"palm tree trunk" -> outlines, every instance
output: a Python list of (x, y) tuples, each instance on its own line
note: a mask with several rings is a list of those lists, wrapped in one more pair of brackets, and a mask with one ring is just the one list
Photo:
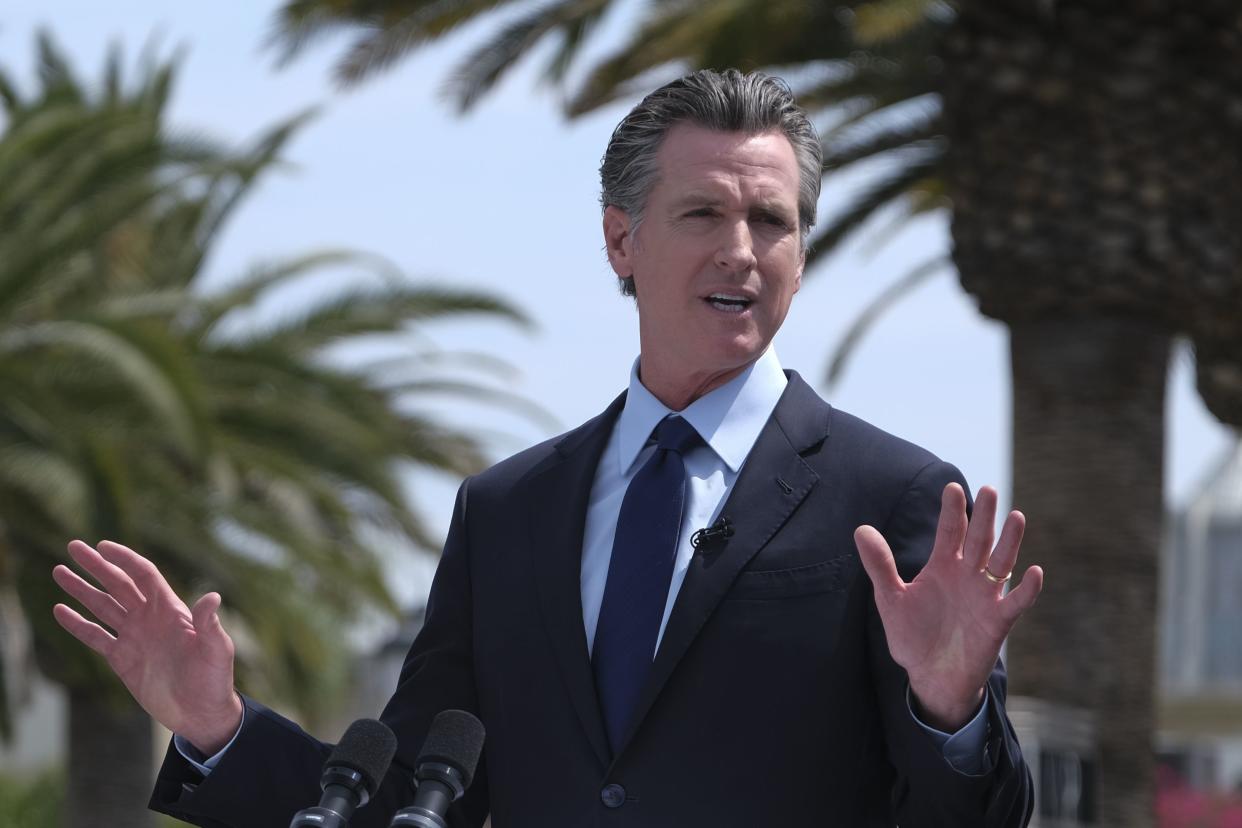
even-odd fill
[(74, 688), (69, 691), (69, 749), (66, 806), (62, 823), (65, 828), (97, 828), (101, 826), (124, 826), (128, 828), (155, 828), (155, 815), (146, 808), (154, 777), (153, 733), (150, 717), (132, 701), (121, 703), (99, 691)]
[(1096, 716), (1098, 740), (1098, 825), (1108, 828), (1142, 828), (1153, 825), (1155, 645), (1159, 548), (1163, 510), (1164, 397), (1171, 338), (1149, 323), (1119, 319), (1058, 319), (1012, 323), (1014, 501), (1030, 518), (1022, 554), (1023, 564), (1040, 563), (1048, 577), (1038, 605), (1015, 627), (1008, 652), (1014, 692), (1089, 710)]

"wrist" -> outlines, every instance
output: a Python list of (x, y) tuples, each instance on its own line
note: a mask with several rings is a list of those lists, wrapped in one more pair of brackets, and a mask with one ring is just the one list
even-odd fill
[(211, 757), (220, 751), (233, 739), (242, 723), (244, 711), (244, 706), (240, 697), (235, 690), (230, 693), (230, 702), (220, 715), (211, 717), (211, 722), (204, 722), (203, 726), (189, 727), (179, 731), (179, 735), (185, 738), (192, 746), (206, 757)]
[(912, 682), (910, 686), (911, 700), (916, 716), (926, 724), (944, 733), (955, 733), (972, 720), (977, 713), (985, 697), (984, 688), (980, 687), (975, 693), (956, 698), (932, 691), (922, 691)]

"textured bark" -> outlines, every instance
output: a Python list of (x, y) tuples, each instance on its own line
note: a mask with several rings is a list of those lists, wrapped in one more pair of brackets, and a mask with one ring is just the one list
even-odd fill
[(69, 692), (69, 720), (68, 781), (63, 826), (67, 828), (97, 828), (101, 826), (124, 826), (128, 828), (156, 828), (155, 815), (146, 808), (154, 778), (153, 731), (150, 717), (131, 701), (121, 704), (95, 691), (74, 689)]
[(961, 0), (959, 16), (943, 44), (944, 125), (949, 141), (945, 172), (954, 211), (955, 254), (964, 287), (978, 298), (983, 313), (1005, 321), (1087, 311), (1139, 316), (1163, 323), (1167, 328), (1192, 332), (1235, 297), (1242, 271), (1242, 59), (1242, 11), (1234, 0), (1126, 0), (1057, 0)]
[(1090, 710), (1097, 717), (1100, 827), (1105, 828), (1146, 828), (1153, 825), (1155, 645), (1158, 561), (1162, 514), (1164, 399), (1170, 340), (1153, 325), (1122, 319), (1068, 320), (1016, 323), (1011, 328), (1014, 410), (1014, 501), (1026, 514), (1030, 523), (1022, 551), (1022, 566), (1039, 563), (1047, 572), (1046, 587), (1035, 609), (1019, 622), (1009, 641), (1009, 661), (1013, 692)]

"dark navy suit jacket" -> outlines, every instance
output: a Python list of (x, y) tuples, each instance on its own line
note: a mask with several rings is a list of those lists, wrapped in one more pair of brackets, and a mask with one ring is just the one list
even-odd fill
[[(398, 755), (376, 799), (356, 814), (353, 826), (381, 826), (413, 796), (412, 768), (432, 718), (445, 708), (475, 711), (487, 727), (487, 746), (476, 780), (454, 812), (454, 826), (480, 826), (490, 811), (495, 828), (666, 828), (782, 826), (1020, 828), (1032, 810), (1031, 780), (1004, 710), (1005, 678), (1000, 664), (991, 676), (985, 773), (973, 777), (954, 770), (908, 712), (905, 673), (891, 659), (852, 531), (864, 522), (880, 529), (894, 551), (903, 577), (911, 580), (931, 550), (943, 486), (962, 475), (929, 453), (827, 405), (794, 373), (722, 508), (737, 530), (725, 545), (697, 552), (675, 602), (631, 731), (614, 757), (609, 750), (595, 691), (583, 626), (579, 580), (584, 521), (596, 466), (622, 405), (621, 397), (601, 415), (556, 440), (537, 445), (468, 480), (461, 488), (422, 630), (410, 650), (397, 689), (381, 717), (399, 737)], [(320, 768), (330, 748), (248, 698), (245, 726), (233, 746), (205, 781), (171, 748), (156, 784), (151, 807), (204, 826), (284, 828), (295, 811), (318, 801)]]

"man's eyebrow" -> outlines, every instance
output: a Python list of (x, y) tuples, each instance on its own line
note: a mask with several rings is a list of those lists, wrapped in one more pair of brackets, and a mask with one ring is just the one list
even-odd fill
[(796, 214), (796, 208), (791, 210), (790, 206), (778, 201), (765, 201), (753, 205), (751, 210), (752, 214), (770, 215), (787, 221), (791, 220)]
[[(674, 200), (671, 204), (671, 212), (675, 213), (680, 212), (688, 208), (700, 208), (705, 207), (718, 208), (725, 203), (721, 197), (708, 193), (689, 193)], [(749, 212), (753, 214), (769, 214), (790, 221), (797, 209), (778, 199), (762, 199), (751, 205)]]

